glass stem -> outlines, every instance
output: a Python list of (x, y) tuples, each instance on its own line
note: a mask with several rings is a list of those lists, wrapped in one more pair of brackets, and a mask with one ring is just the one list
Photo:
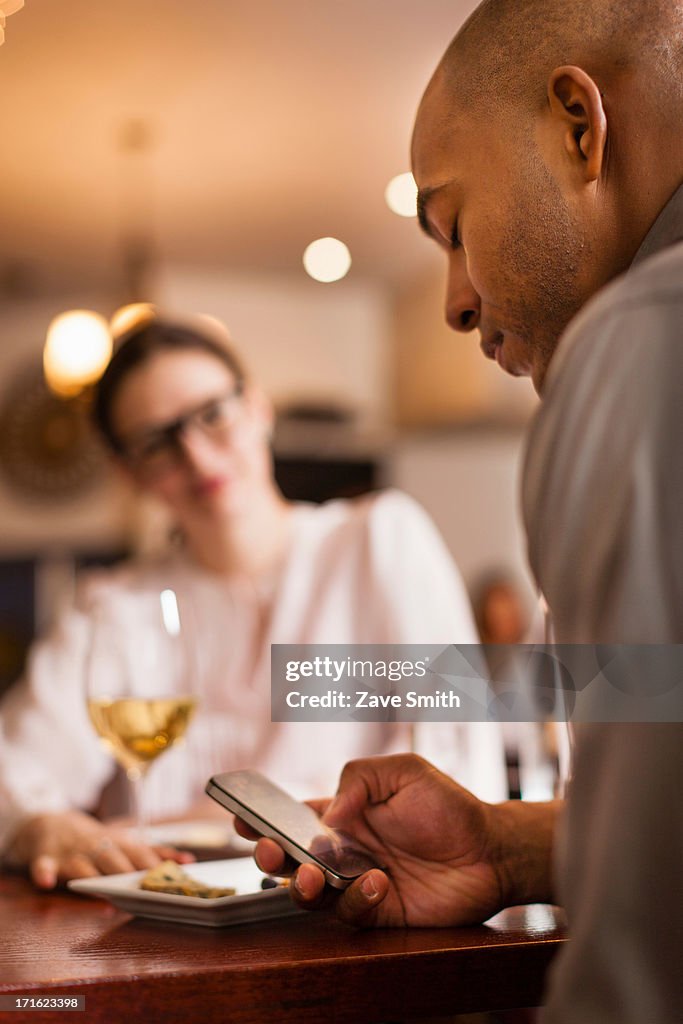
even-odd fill
[(147, 827), (148, 823), (147, 808), (144, 789), (145, 775), (144, 771), (135, 770), (128, 773), (130, 789), (132, 809), (135, 823), (135, 837), (139, 843), (147, 844)]

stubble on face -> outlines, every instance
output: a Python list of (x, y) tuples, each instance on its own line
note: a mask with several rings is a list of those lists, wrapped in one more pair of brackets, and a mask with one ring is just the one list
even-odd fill
[(420, 107), (413, 139), (413, 161), (419, 188), (429, 188), (451, 178), (462, 181), (462, 220), (478, 223), (465, 233), (464, 250), (482, 305), (482, 323), (505, 334), (507, 348), (505, 365), (532, 376), (536, 389), (540, 391), (551, 359), (561, 335), (584, 301), (580, 280), (581, 269), (591, 250), (590, 241), (536, 145), (532, 125), (511, 124), (514, 119), (487, 115), (485, 103), (476, 111), (459, 111), (457, 101), (437, 71)]
[(580, 282), (581, 267), (591, 251), (590, 242), (537, 149), (531, 149), (520, 162), (515, 193), (510, 199), (507, 217), (502, 221), (500, 234), (501, 288), (507, 298), (504, 303), (506, 327), (523, 341), (528, 350), (534, 386), (540, 392), (549, 365), (563, 332), (582, 306), (584, 299)]

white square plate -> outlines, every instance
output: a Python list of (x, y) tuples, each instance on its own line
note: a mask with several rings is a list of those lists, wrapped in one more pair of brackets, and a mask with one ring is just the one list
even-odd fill
[(226, 887), (235, 887), (236, 895), (209, 899), (153, 892), (141, 889), (139, 885), (146, 871), (72, 880), (67, 884), (70, 889), (80, 894), (105, 898), (118, 908), (134, 915), (182, 923), (214, 927), (220, 927), (303, 913), (292, 901), (286, 887), (261, 890), (261, 882), (264, 876), (250, 857), (183, 865), (184, 870), (192, 877), (205, 884)]
[(145, 828), (145, 841), (151, 845), (168, 845), (203, 853), (215, 850), (214, 858), (229, 856), (245, 856), (253, 851), (254, 843), (244, 839), (236, 833), (231, 821), (226, 817), (226, 821), (204, 820), (168, 822), (150, 825)]

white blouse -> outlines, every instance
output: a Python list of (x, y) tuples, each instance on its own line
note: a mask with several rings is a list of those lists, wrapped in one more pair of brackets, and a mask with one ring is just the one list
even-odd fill
[[(211, 773), (249, 766), (260, 769), (301, 798), (333, 794), (343, 763), (353, 758), (414, 747), (487, 800), (503, 799), (506, 794), (501, 729), (496, 723), (424, 723), (412, 735), (409, 725), (393, 723), (272, 723), (270, 719), (270, 643), (476, 643), (477, 637), (466, 592), (444, 543), (423, 508), (401, 492), (391, 491), (354, 501), (338, 500), (319, 506), (298, 504), (293, 507), (290, 548), (278, 577), (257, 586), (238, 583), (199, 568), (183, 554), (152, 563), (133, 563), (83, 579), (78, 601), (32, 651), (25, 678), (8, 692), (0, 706), (0, 849), (21, 816), (45, 811), (96, 807), (116, 768), (97, 738), (87, 714), (84, 690), (84, 664), (88, 639), (87, 605), (95, 588), (120, 597), (130, 588), (154, 591), (170, 588), (191, 599), (200, 683), (200, 704), (186, 737), (153, 765), (146, 780), (148, 805), (156, 819), (184, 814), (198, 800)], [(143, 630), (131, 626), (125, 644), (141, 644)]]

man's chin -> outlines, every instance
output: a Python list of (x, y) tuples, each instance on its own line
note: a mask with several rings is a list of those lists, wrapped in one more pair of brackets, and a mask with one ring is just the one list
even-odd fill
[(533, 376), (533, 369), (532, 364), (527, 355), (526, 347), (521, 340), (513, 336), (505, 335), (495, 348), (494, 356), (500, 368), (509, 375), (516, 377), (524, 377)]

